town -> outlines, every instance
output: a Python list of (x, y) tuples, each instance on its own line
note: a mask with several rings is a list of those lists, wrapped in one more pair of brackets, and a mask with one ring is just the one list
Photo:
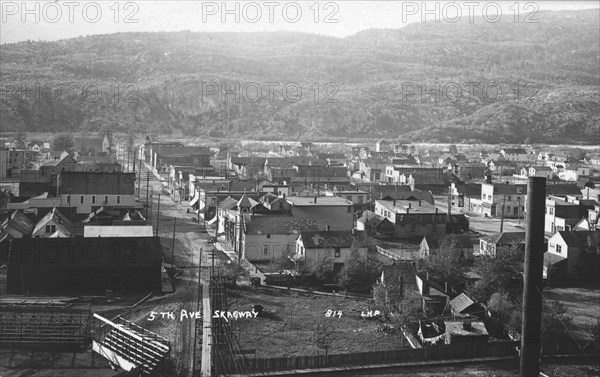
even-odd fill
[[(544, 360), (560, 354), (595, 359), (600, 345), (599, 289), (600, 285), (600, 154), (596, 148), (535, 145), (493, 145), (404, 143), (383, 139), (351, 144), (298, 141), (267, 143), (229, 140), (213, 144), (139, 134), (106, 133), (54, 134), (50, 141), (23, 132), (3, 134), (0, 143), (0, 341), (4, 350), (0, 359), (9, 369), (33, 355), (17, 350), (34, 346), (39, 356), (58, 348), (67, 350), (52, 368), (65, 368), (61, 375), (80, 375), (82, 369), (67, 370), (66, 363), (111, 377), (117, 370), (148, 375), (247, 375), (301, 369), (337, 368), (380, 364), (413, 366), (427, 363), (518, 360), (520, 349), (527, 222), (543, 225), (543, 303), (540, 335)], [(544, 213), (537, 219), (528, 214), (530, 177), (543, 178)]]

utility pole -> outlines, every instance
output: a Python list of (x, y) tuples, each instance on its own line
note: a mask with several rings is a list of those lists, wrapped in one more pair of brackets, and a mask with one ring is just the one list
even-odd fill
[(157, 213), (157, 218), (156, 233), (156, 237), (158, 237), (159, 231), (160, 213), (160, 209), (161, 193), (159, 193), (158, 196)]
[(149, 205), (148, 201), (149, 191), (149, 186), (150, 172), (147, 172), (146, 187), (146, 218), (148, 218), (148, 207)]
[(138, 199), (140, 196), (141, 183), (142, 175), (142, 160), (141, 155), (138, 160), (139, 160), (139, 164), (138, 175), (139, 176), (138, 181)]
[[(202, 289), (201, 280), (200, 275), (201, 277), (202, 257), (202, 253), (203, 249), (200, 248), (199, 256), (198, 277), (198, 283), (197, 290), (198, 288), (197, 305), (197, 312), (201, 311), (200, 310), (200, 303), (202, 299)], [(196, 317), (195, 324), (194, 338), (193, 361), (193, 375), (195, 375), (196, 359), (197, 340), (198, 330), (198, 324), (199, 320)], [(202, 326), (204, 324), (201, 322)]]
[(518, 205), (517, 207), (518, 221), (518, 225), (522, 224), (521, 223), (521, 218), (520, 220), (521, 214), (520, 203), (521, 199), (519, 195), (517, 198)]
[(150, 209), (148, 219), (150, 223), (151, 224), (152, 224), (153, 218), (153, 194), (150, 194), (150, 202), (149, 200), (150, 205), (149, 207)]
[(504, 212), (505, 206), (506, 197), (504, 194), (503, 199), (503, 203), (501, 209), (502, 209), (501, 218), (500, 229), (500, 233), (504, 232), (503, 231), (504, 216)]
[(542, 289), (542, 280), (544, 251), (544, 222), (535, 220), (544, 218), (545, 207), (546, 179), (542, 177), (529, 177), (527, 193), (527, 216), (526, 239), (523, 298), (523, 314), (522, 318), (520, 362), (520, 377), (540, 376), (541, 343)]
[(176, 226), (176, 222), (177, 218), (175, 217), (174, 216), (173, 228), (172, 247), (172, 256), (171, 260), (172, 268), (174, 268), (174, 258), (175, 240)]

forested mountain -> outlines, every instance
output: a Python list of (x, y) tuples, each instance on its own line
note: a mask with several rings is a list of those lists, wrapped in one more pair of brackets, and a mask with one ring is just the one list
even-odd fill
[[(367, 30), (343, 39), (302, 33), (125, 33), (83, 37), (53, 42), (24, 42), (0, 45), (2, 91), (0, 117), (3, 131), (103, 131), (266, 138), (303, 139), (313, 137), (398, 137), (416, 141), (510, 143), (528, 141), (551, 143), (597, 143), (600, 130), (600, 22), (597, 10), (536, 13), (537, 23), (516, 22), (509, 16), (494, 24), (485, 21), (450, 23), (417, 23), (398, 29)], [(228, 95), (226, 102), (221, 89), (206, 83), (224, 84), (230, 89), (239, 83), (238, 98)], [(297, 95), (295, 84), (302, 86), (302, 95)], [(287, 98), (281, 90), (287, 84)]]

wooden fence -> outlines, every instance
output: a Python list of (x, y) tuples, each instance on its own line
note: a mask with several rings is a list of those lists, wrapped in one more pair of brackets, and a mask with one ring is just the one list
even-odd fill
[(272, 358), (247, 358), (248, 369), (253, 371), (280, 370), (306, 368), (315, 368), (370, 364), (413, 362), (431, 360), (445, 360), (497, 356), (516, 356), (516, 349), (518, 342), (494, 342), (480, 345), (474, 344), (440, 345), (432, 347), (412, 349), (405, 349), (347, 354), (318, 355)]

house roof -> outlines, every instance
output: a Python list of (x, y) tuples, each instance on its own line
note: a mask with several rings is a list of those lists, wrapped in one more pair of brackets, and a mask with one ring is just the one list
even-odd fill
[(89, 237), (153, 237), (154, 235), (151, 225), (120, 225), (104, 226), (88, 225), (84, 227), (83, 237)]
[[(520, 194), (525, 195), (527, 192), (527, 184), (492, 184), (494, 188), (494, 195), (499, 195)], [(490, 184), (485, 183), (489, 186)]]
[(335, 196), (320, 196), (316, 197), (312, 196), (297, 196), (291, 197), (291, 196), (286, 198), (287, 202), (295, 206), (345, 206), (352, 205), (352, 202), (342, 198)]
[(525, 244), (525, 232), (504, 232), (500, 233), (494, 234), (487, 236), (480, 238), (485, 241), (496, 245), (521, 244)]
[(250, 163), (255, 164), (258, 166), (264, 166), (266, 158), (244, 157), (237, 157), (233, 156), (235, 157), (231, 157), (231, 163), (235, 165), (244, 166)]
[(473, 246), (473, 241), (471, 236), (463, 234), (438, 234), (436, 235), (428, 235), (423, 237), (423, 240), (425, 240), (430, 248), (438, 248), (442, 242), (451, 240), (455, 240), (460, 248), (469, 248)]
[(401, 279), (406, 293), (410, 292), (415, 293), (419, 292), (416, 280), (416, 269), (412, 262), (395, 262), (395, 265), (386, 265), (382, 267), (382, 276), (384, 285), (391, 284), (400, 283)]
[(552, 168), (551, 168), (547, 166), (532, 166), (529, 168), (533, 168), (537, 171), (552, 171)]
[(567, 245), (571, 247), (585, 247), (587, 244), (589, 238), (595, 233), (600, 235), (600, 231), (560, 231), (558, 232)]
[(219, 203), (219, 207), (224, 210), (232, 209), (236, 207), (238, 202), (238, 201), (229, 196), (227, 197)]
[(245, 222), (245, 233), (257, 235), (266, 234), (292, 234), (309, 231), (318, 231), (318, 226), (315, 220), (316, 219), (303, 217), (279, 216), (251, 216), (249, 221)]
[(508, 154), (527, 154), (527, 152), (525, 149), (521, 148), (505, 148), (501, 151), (503, 151)]
[(379, 192), (379, 195), (376, 194), (371, 196), (373, 199), (394, 200), (407, 200), (416, 201), (421, 200), (425, 201), (430, 204), (434, 203), (433, 195), (429, 192), (417, 190), (412, 191), (401, 191)]
[(70, 229), (69, 231), (68, 226), (71, 222), (56, 208), (54, 208), (44, 216), (36, 225), (33, 231), (33, 234), (37, 233), (41, 229), (51, 221), (55, 220), (54, 221), (57, 226), (57, 229), (61, 231), (64, 234), (71, 234)]
[(469, 336), (485, 336), (489, 334), (483, 322), (481, 321), (470, 321), (472, 327), (468, 330), (463, 327), (465, 327), (462, 321), (444, 321), (446, 328), (446, 334), (452, 335)]
[(544, 253), (544, 266), (551, 266), (562, 261), (566, 261), (567, 259), (566, 257), (552, 253)]
[(444, 213), (426, 201), (406, 200), (376, 200), (376, 202), (391, 211), (395, 213), (406, 214), (429, 214), (438, 213), (442, 214)]
[(467, 308), (472, 305), (476, 303), (468, 297), (463, 291), (462, 293), (457, 296), (451, 300), (449, 301), (449, 305), (458, 313), (460, 313)]
[(306, 249), (319, 248), (332, 248), (334, 247), (347, 248), (351, 247), (355, 240), (360, 241), (366, 239), (366, 234), (361, 231), (355, 231), (355, 232), (347, 230), (334, 230), (332, 231), (304, 231), (300, 233), (300, 237), (304, 246)]
[(236, 205), (240, 208), (249, 207), (247, 208), (252, 208), (259, 204), (260, 203), (254, 200), (255, 199), (249, 198), (245, 193), (239, 200)]
[(108, 195), (134, 195), (134, 184), (136, 177), (136, 173), (114, 172), (90, 172), (66, 171), (59, 174), (59, 194), (85, 194)]
[(577, 196), (582, 195), (581, 189), (575, 184), (557, 184), (553, 185), (546, 185), (546, 195), (573, 195)]
[(36, 224), (30, 219), (20, 210), (16, 210), (11, 214), (9, 219), (6, 219), (6, 222), (2, 229), (5, 229), (8, 227), (12, 227), (16, 229), (20, 233), (24, 235), (31, 235), (33, 230)]
[(42, 166), (57, 166), (62, 163), (65, 162), (70, 162), (77, 165), (77, 161), (69, 154), (62, 154), (62, 151), (61, 153), (61, 157), (58, 159), (47, 161), (42, 164)]

